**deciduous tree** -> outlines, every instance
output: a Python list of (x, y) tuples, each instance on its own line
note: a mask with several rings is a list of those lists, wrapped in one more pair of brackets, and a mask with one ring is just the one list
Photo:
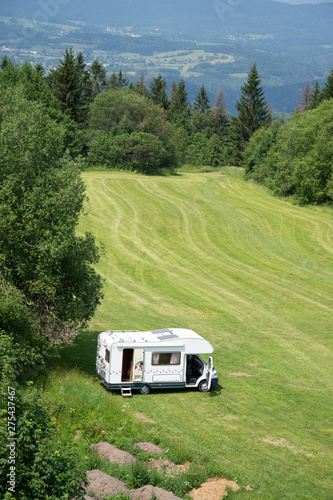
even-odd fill
[(73, 339), (79, 325), (84, 325), (92, 316), (101, 299), (102, 280), (92, 267), (99, 259), (99, 251), (91, 234), (81, 237), (76, 236), (75, 231), (79, 216), (83, 208), (85, 186), (82, 181), (77, 163), (68, 156), (64, 156), (64, 127), (51, 120), (42, 105), (22, 98), (19, 88), (7, 92), (1, 109), (0, 148), (0, 256), (1, 274), (6, 281), (19, 290), (23, 297), (23, 302), (29, 309), (34, 322), (35, 331), (45, 336), (54, 344)]

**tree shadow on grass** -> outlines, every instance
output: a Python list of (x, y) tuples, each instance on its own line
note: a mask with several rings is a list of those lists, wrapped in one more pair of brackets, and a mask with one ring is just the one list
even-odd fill
[(57, 364), (59, 366), (69, 368), (76, 368), (89, 375), (96, 375), (96, 366), (95, 368), (97, 345), (97, 338), (100, 331), (85, 330), (79, 334), (71, 345), (61, 347), (59, 351), (60, 358)]

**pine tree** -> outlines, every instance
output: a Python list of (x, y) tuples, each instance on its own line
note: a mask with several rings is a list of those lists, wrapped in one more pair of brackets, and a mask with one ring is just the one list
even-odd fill
[(10, 60), (7, 56), (8, 55), (5, 55), (2, 60), (0, 64), (0, 68), (3, 70), (10, 64), (12, 64)]
[(183, 79), (176, 85), (175, 81), (171, 86), (171, 96), (169, 110), (170, 119), (174, 119), (179, 116), (185, 111), (189, 110), (189, 103), (187, 100), (188, 94), (185, 88), (185, 81)]
[(318, 83), (318, 80), (316, 81), (310, 96), (310, 102), (309, 109), (315, 109), (320, 103), (322, 99), (319, 82)]
[(210, 111), (211, 108), (209, 98), (207, 93), (204, 87), (204, 85), (202, 85), (198, 94), (197, 95), (193, 105), (194, 110), (202, 113), (206, 113)]
[(322, 99), (327, 100), (333, 98), (333, 68), (332, 68), (329, 73), (325, 83), (324, 84), (322, 91)]
[(141, 95), (147, 96), (147, 89), (146, 89), (144, 73), (142, 71), (140, 78), (136, 84), (135, 87), (135, 91)]
[(232, 143), (233, 153), (233, 159), (236, 164), (240, 164), (242, 160), (242, 153), (245, 145), (249, 140), (255, 131), (264, 125), (269, 123), (271, 119), (269, 111), (269, 107), (264, 97), (264, 91), (260, 84), (261, 82), (255, 63), (248, 73), (247, 81), (241, 86), (241, 95), (239, 99), (236, 103), (236, 108), (238, 112), (237, 116), (232, 121), (232, 126), (230, 139)]
[(107, 89), (117, 89), (118, 87), (118, 78), (115, 72), (113, 72), (110, 77), (107, 83)]
[(217, 132), (222, 135), (226, 135), (229, 124), (229, 121), (227, 115), (227, 107), (225, 103), (225, 98), (223, 88), (222, 90), (222, 86), (219, 90), (215, 100), (214, 117), (215, 119)]
[(165, 79), (160, 74), (153, 79), (149, 85), (149, 97), (154, 103), (163, 108), (167, 109), (169, 105), (169, 102), (167, 94), (167, 84)]
[(247, 142), (257, 129), (269, 121), (269, 113), (268, 111), (269, 107), (264, 97), (264, 91), (260, 84), (262, 83), (258, 73), (256, 64), (254, 64), (249, 72), (247, 80), (241, 87), (241, 95), (239, 99), (236, 103), (236, 108), (238, 112), (237, 118), (242, 134), (243, 141)]
[(90, 72), (86, 67), (86, 64), (84, 60), (84, 54), (81, 52), (79, 52), (76, 57), (76, 64), (77, 79), (80, 90), (79, 102), (77, 116), (77, 121), (82, 124), (86, 119), (88, 111), (89, 104), (92, 99), (92, 83), (91, 79)]
[(59, 102), (63, 112), (68, 115), (75, 121), (79, 123), (83, 123), (86, 117), (89, 102), (91, 98), (91, 82), (89, 73), (86, 69), (86, 65), (84, 61), (84, 56), (80, 52), (76, 58), (73, 49), (66, 49), (64, 55), (64, 59), (59, 62), (59, 66), (51, 74), (48, 80), (55, 96)]
[(107, 81), (107, 74), (105, 69), (101, 63), (96, 59), (95, 59), (91, 65), (90, 70), (92, 86), (92, 96), (93, 100), (96, 96), (96, 95), (103, 91), (106, 87)]
[(120, 68), (118, 75), (118, 86), (117, 88), (127, 87), (129, 83), (129, 82), (128, 78), (123, 76), (122, 70)]

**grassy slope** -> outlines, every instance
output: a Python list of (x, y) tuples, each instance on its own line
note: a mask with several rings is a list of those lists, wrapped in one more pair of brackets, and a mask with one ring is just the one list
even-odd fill
[[(128, 413), (140, 412), (156, 422), (156, 431), (164, 442), (193, 450), (200, 463), (207, 459), (220, 466), (228, 478), (254, 487), (251, 498), (267, 499), (330, 498), (333, 486), (330, 476), (332, 452), (330, 429), (332, 366), (331, 336), (333, 312), (333, 217), (331, 212), (298, 207), (271, 197), (259, 187), (243, 181), (238, 170), (223, 169), (223, 175), (203, 174), (185, 174), (169, 178), (153, 178), (124, 173), (85, 172), (83, 176), (88, 188), (87, 217), (81, 218), (80, 231), (91, 230), (106, 247), (106, 254), (99, 263), (98, 270), (105, 278), (105, 298), (90, 326), (91, 333), (81, 334), (81, 350), (73, 348), (72, 358), (90, 374), (94, 369), (96, 332), (108, 329), (154, 329), (166, 327), (190, 327), (210, 340), (214, 347), (214, 364), (219, 374), (221, 387), (208, 395), (189, 391), (155, 393), (146, 397), (138, 395), (126, 400)], [(80, 352), (89, 353), (83, 361)], [(244, 489), (237, 496), (248, 496)]]

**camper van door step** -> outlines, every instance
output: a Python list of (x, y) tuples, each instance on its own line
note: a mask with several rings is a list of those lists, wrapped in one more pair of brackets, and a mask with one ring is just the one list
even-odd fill
[(132, 396), (131, 388), (129, 387), (121, 387), (121, 392), (122, 396)]

